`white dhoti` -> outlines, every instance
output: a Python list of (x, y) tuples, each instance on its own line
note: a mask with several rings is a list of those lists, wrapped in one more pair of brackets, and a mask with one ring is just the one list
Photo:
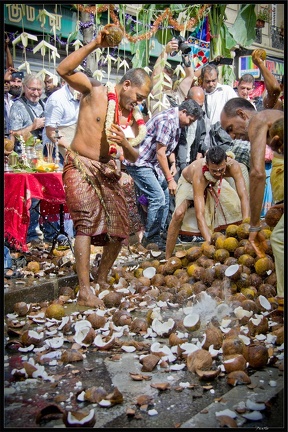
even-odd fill
[[(208, 227), (212, 232), (226, 229), (229, 224), (240, 224), (242, 221), (241, 203), (238, 195), (235, 189), (223, 178), (220, 193), (218, 195), (219, 181), (215, 182), (212, 187), (213, 191), (207, 187), (207, 192), (205, 200), (205, 219)], [(202, 236), (198, 228), (194, 205), (193, 207), (189, 207), (184, 217), (180, 231), (181, 233), (191, 235)], [(192, 184), (190, 183), (181, 175), (179, 179), (175, 198), (176, 208), (185, 200), (194, 201), (193, 190)], [(218, 204), (217, 204), (214, 197), (218, 197)]]

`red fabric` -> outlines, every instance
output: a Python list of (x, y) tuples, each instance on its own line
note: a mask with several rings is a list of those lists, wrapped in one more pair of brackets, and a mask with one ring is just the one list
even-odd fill
[(4, 173), (4, 237), (17, 249), (22, 249), (24, 252), (28, 251), (26, 243), (27, 233), (30, 221), (30, 217), (29, 210), (31, 206), (31, 198), (37, 198), (55, 204), (65, 203), (65, 195), (62, 180), (62, 172), (57, 173)]

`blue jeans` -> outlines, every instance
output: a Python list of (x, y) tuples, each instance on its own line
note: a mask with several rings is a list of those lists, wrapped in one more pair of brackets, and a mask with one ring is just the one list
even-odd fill
[(167, 182), (164, 176), (158, 179), (155, 172), (152, 168), (144, 167), (126, 166), (127, 172), (130, 174), (141, 194), (145, 195), (148, 200), (147, 218), (145, 228), (144, 236), (147, 238), (156, 238), (160, 236), (160, 232), (166, 230), (166, 224), (169, 208), (169, 191)]
[[(33, 240), (43, 240), (43, 234), (40, 228), (39, 221), (39, 215), (37, 211), (39, 212), (40, 206), (40, 200), (36, 198), (32, 198), (31, 200), (30, 215), (30, 223), (28, 228), (27, 237), (27, 243), (31, 242)], [(35, 207), (37, 210), (36, 212), (34, 209)]]

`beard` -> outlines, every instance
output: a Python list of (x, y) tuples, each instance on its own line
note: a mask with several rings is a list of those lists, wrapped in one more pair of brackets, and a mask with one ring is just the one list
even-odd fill
[(11, 94), (13, 96), (17, 96), (17, 97), (21, 95), (21, 93), (22, 89), (17, 87), (13, 87), (11, 88), (10, 86), (9, 94)]

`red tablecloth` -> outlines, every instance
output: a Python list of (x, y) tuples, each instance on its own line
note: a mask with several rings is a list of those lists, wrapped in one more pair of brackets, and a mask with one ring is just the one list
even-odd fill
[(65, 197), (62, 180), (62, 172), (44, 173), (8, 173), (4, 173), (4, 237), (17, 249), (22, 249), (24, 252), (28, 250), (26, 243), (27, 233), (30, 221), (30, 217), (29, 210), (31, 206), (31, 198), (36, 198), (54, 204), (65, 204)]

